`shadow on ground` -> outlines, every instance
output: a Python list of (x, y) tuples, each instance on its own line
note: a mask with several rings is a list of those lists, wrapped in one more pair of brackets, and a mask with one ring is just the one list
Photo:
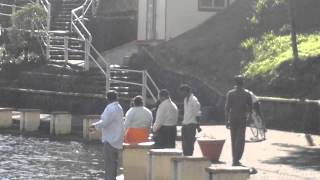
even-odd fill
[(289, 165), (297, 168), (300, 169), (306, 170), (307, 169), (320, 171), (320, 148), (311, 148), (294, 145), (279, 143), (275, 143), (271, 144), (274, 146), (278, 146), (282, 151), (286, 151), (288, 154), (285, 156), (279, 157), (275, 157), (272, 159), (264, 161), (264, 163), (273, 164), (280, 164)]

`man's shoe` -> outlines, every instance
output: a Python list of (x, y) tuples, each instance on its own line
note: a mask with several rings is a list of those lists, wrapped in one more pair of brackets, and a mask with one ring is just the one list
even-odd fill
[(238, 160), (238, 162), (233, 162), (232, 166), (241, 166), (241, 164)]

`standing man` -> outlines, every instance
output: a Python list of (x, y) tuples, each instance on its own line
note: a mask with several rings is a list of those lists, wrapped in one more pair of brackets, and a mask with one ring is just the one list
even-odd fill
[(198, 119), (201, 115), (200, 104), (196, 96), (192, 93), (191, 88), (187, 85), (180, 85), (180, 90), (184, 98), (184, 114), (182, 124), (182, 144), (183, 152), (184, 156), (192, 156), (193, 154), (194, 148), (194, 144), (196, 139), (195, 137), (196, 133), (196, 129), (198, 129), (198, 131), (202, 131), (199, 125)]
[(252, 101), (250, 93), (243, 87), (244, 83), (244, 77), (240, 75), (236, 75), (235, 80), (236, 86), (231, 90), (227, 94), (225, 108), (226, 126), (230, 128), (232, 148), (233, 166), (241, 166), (240, 160), (243, 154), (244, 150), (245, 142), (246, 122), (248, 118), (252, 111)]
[(155, 144), (156, 148), (175, 148), (175, 143), (177, 132), (176, 128), (178, 119), (178, 109), (176, 105), (171, 99), (168, 90), (164, 89), (162, 90), (161, 90), (159, 94), (160, 104), (157, 110), (156, 114), (156, 118), (155, 122), (153, 126), (153, 132), (157, 133), (157, 136)]
[(104, 111), (101, 116), (101, 120), (97, 122), (92, 124), (93, 127), (102, 131), (102, 137), (104, 160), (105, 176), (105, 180), (116, 180), (117, 173), (118, 159), (118, 155), (122, 147), (124, 136), (124, 120), (123, 122), (124, 115), (123, 110), (121, 106), (118, 101), (118, 97), (116, 91), (109, 91), (107, 94), (107, 101), (108, 103)]

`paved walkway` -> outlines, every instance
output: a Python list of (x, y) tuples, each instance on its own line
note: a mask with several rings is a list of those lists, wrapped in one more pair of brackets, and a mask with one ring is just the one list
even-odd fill
[[(251, 140), (252, 136), (251, 132), (248, 127), (246, 137), (247, 144), (246, 142), (245, 152), (241, 162), (246, 166), (255, 168), (259, 171), (256, 175), (252, 175), (250, 179), (255, 180), (320, 180), (320, 136), (311, 136), (315, 145), (316, 146), (309, 146), (306, 139), (305, 135), (300, 133), (294, 133), (272, 130), (268, 130), (267, 135), (267, 141), (255, 142)], [(199, 136), (203, 135), (210, 136), (217, 138), (224, 138), (227, 140), (224, 147), (220, 160), (228, 166), (231, 165), (232, 160), (231, 155), (231, 146), (229, 132), (224, 126), (202, 126), (203, 132), (200, 133)], [(196, 144), (194, 156), (200, 156), (202, 155), (198, 145)], [(181, 143), (178, 143), (178, 148), (181, 148)]]

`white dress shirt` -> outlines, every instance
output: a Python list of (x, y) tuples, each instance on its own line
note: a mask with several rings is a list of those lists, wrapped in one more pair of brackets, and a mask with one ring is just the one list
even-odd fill
[(177, 125), (178, 117), (178, 109), (175, 103), (170, 100), (172, 99), (169, 98), (160, 103), (156, 113), (156, 118), (155, 122), (153, 126), (153, 131), (155, 132), (162, 126), (175, 126)]
[(196, 118), (197, 116), (201, 116), (200, 104), (197, 98), (197, 97), (192, 94), (190, 94), (190, 96), (185, 98), (184, 101), (184, 117), (182, 123), (183, 125), (192, 124), (196, 124), (198, 123)]
[(122, 149), (122, 146), (124, 138), (124, 123), (123, 119), (124, 115), (123, 110), (121, 106), (118, 102), (114, 102), (109, 104), (108, 104), (105, 109), (101, 116), (101, 120), (93, 124), (94, 125), (96, 129), (100, 129), (102, 132), (102, 141), (103, 143), (107, 142), (108, 143), (113, 147), (117, 149)]
[(151, 127), (152, 122), (153, 118), (152, 113), (150, 110), (145, 107), (141, 106), (137, 107), (131, 107), (127, 112), (125, 118), (125, 128), (146, 128), (150, 129)]

